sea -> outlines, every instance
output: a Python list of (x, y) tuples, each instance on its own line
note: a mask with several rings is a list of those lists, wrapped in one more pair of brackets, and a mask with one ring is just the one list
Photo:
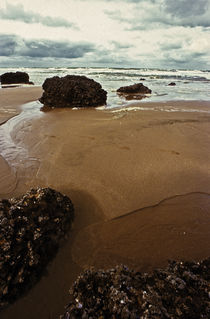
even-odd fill
[[(130, 104), (136, 102), (136, 100), (127, 100), (123, 97), (118, 95), (115, 91), (120, 87), (138, 83), (142, 83), (152, 90), (152, 94), (147, 95), (144, 99), (138, 101), (138, 103), (145, 102), (187, 101), (210, 101), (210, 70), (188, 70), (168, 69), (132, 68), (104, 68), (82, 67), (60, 67), (53, 68), (0, 68), (0, 73), (22, 71), (28, 73), (32, 82), (36, 85), (42, 85), (46, 78), (57, 76), (62, 77), (66, 75), (84, 75), (100, 83), (104, 89), (108, 92), (107, 108), (115, 108), (129, 105)], [(176, 86), (168, 86), (172, 82), (176, 82)]]

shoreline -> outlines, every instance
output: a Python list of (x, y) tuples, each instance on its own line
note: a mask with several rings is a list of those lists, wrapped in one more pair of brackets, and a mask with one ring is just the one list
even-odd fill
[[(79, 110), (55, 109), (45, 113), (39, 118), (26, 123), (17, 131), (12, 132), (14, 142), (25, 146), (29, 155), (22, 159), (21, 165), (16, 164), (15, 185), (10, 165), (8, 165), (8, 176), (3, 178), (10, 186), (3, 185), (4, 197), (11, 197), (21, 195), (34, 186), (51, 187), (69, 196), (75, 206), (75, 221), (67, 239), (52, 262), (47, 268), (47, 274), (27, 294), (1, 313), (2, 319), (17, 317), (25, 318), (56, 318), (64, 312), (64, 308), (68, 301), (68, 290), (70, 286), (83, 269), (91, 266), (109, 268), (115, 264), (123, 263), (132, 268), (144, 271), (165, 265), (168, 259), (202, 259), (210, 255), (210, 238), (208, 213), (210, 205), (209, 195), (210, 191), (210, 153), (208, 149), (210, 130), (210, 113), (194, 112), (133, 111), (113, 113), (109, 108), (102, 111), (91, 109)], [(16, 112), (20, 110), (18, 105), (37, 99), (41, 89), (26, 88), (27, 96), (22, 89), (10, 89), (0, 96), (0, 109), (5, 106), (5, 101)], [(204, 111), (210, 106), (210, 102), (203, 104), (194, 103)], [(0, 159), (0, 172), (6, 172)], [(186, 102), (185, 106), (191, 106), (192, 102)], [(28, 158), (33, 159), (30, 164)], [(9, 188), (13, 184), (13, 189)]]

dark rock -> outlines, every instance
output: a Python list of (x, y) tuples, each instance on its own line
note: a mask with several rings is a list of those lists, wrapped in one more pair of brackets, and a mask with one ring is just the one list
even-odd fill
[(172, 82), (167, 85), (169, 86), (176, 86), (176, 83), (174, 82)]
[(0, 309), (17, 299), (20, 295), (31, 287), (40, 277), (45, 267), (49, 261), (55, 254), (61, 240), (65, 235), (70, 226), (73, 216), (74, 209), (71, 200), (66, 196), (49, 188), (37, 188), (30, 191), (20, 199), (0, 200)]
[(122, 87), (120, 87), (117, 91), (118, 93), (127, 94), (150, 94), (152, 92), (149, 88), (145, 86), (141, 83), (138, 83), (133, 85)]
[(30, 82), (29, 79), (29, 75), (25, 72), (9, 72), (1, 75), (0, 78), (1, 84), (17, 84), (21, 83), (26, 84), (33, 84), (33, 82)]
[(43, 95), (40, 99), (40, 102), (44, 104), (44, 106), (57, 107), (71, 107), (69, 108), (78, 107), (93, 107), (105, 105), (107, 97), (107, 92), (103, 90), (100, 84), (95, 81), (84, 76), (70, 75), (61, 78), (57, 76), (50, 78), (46, 79), (42, 86), (44, 91)]
[(131, 271), (126, 266), (118, 266), (115, 268), (107, 271), (99, 270), (88, 270), (81, 274), (70, 290), (71, 298), (64, 315), (60, 319), (90, 318), (94, 319), (99, 318), (108, 319), (113, 318), (117, 319), (124, 318), (148, 318), (152, 319), (163, 318), (189, 318), (193, 319), (206, 318), (210, 318), (209, 282), (210, 280), (210, 258), (199, 263), (193, 262), (170, 262), (169, 266), (163, 270), (156, 270), (150, 274)]
[(145, 78), (140, 78), (140, 81), (145, 81)]

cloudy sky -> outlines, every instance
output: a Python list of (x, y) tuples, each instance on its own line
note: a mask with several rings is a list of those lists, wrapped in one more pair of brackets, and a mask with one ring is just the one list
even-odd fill
[(46, 0), (0, 0), (0, 66), (27, 66), (100, 66), (133, 67), (183, 68), (200, 69), (210, 69), (210, 0)]

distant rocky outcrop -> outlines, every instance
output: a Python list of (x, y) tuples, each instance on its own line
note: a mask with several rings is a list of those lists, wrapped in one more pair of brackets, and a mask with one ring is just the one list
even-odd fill
[(25, 72), (21, 72), (17, 71), (19, 72), (8, 72), (1, 75), (0, 78), (1, 84), (33, 84), (33, 82), (29, 81), (29, 75)]
[(176, 86), (176, 83), (174, 82), (172, 82), (167, 85), (169, 86)]
[(77, 107), (94, 107), (101, 106), (106, 104), (107, 95), (106, 91), (102, 89), (101, 85), (97, 82), (84, 76), (72, 75), (68, 75), (61, 78), (57, 76), (50, 78), (46, 79), (42, 86), (44, 91), (42, 96), (39, 101), (45, 105), (43, 106), (56, 107), (68, 107), (72, 108)]
[(120, 87), (117, 91), (117, 93), (124, 94), (150, 94), (152, 92), (149, 88), (145, 86), (141, 83), (136, 83), (138, 84), (134, 84), (129, 86)]
[(19, 199), (0, 200), (0, 309), (6, 306), (20, 296), (20, 294), (32, 286), (39, 278), (48, 262), (55, 254), (61, 240), (65, 235), (69, 228), (73, 218), (74, 210), (72, 202), (69, 198), (54, 190), (49, 188), (39, 188), (31, 190)]
[(127, 100), (139, 100), (143, 99), (147, 97), (145, 94), (149, 94), (152, 92), (149, 88), (145, 86), (141, 83), (138, 83), (133, 85), (121, 87), (117, 90), (118, 95), (122, 96)]
[(124, 266), (118, 266), (107, 271), (101, 270), (97, 271), (93, 269), (86, 271), (80, 275), (70, 290), (71, 297), (65, 313), (60, 319), (79, 318), (90, 318), (94, 319), (101, 318), (108, 319), (113, 318), (117, 319), (140, 318), (150, 319), (173, 318), (192, 318), (196, 319), (201, 318), (210, 318), (209, 288), (210, 280), (210, 258), (200, 262), (170, 262), (169, 266), (162, 270), (156, 270), (152, 273), (142, 273), (133, 271)]

